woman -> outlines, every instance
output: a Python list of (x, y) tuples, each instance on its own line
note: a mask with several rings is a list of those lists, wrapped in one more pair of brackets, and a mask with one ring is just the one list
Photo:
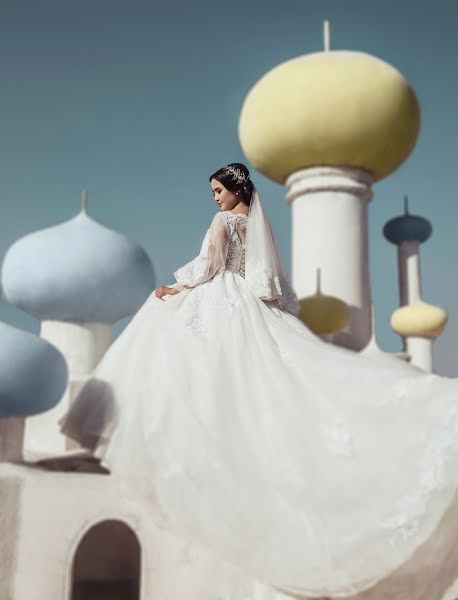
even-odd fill
[[(433, 535), (441, 519), (452, 507), (458, 480), (458, 388), (456, 381), (425, 373), (397, 359), (381, 362), (323, 342), (297, 318), (298, 302), (282, 266), (275, 239), (246, 166), (237, 162), (223, 167), (210, 177), (211, 190), (220, 209), (207, 231), (199, 255), (174, 273), (177, 283), (154, 291), (109, 349), (61, 422), (61, 430), (93, 450), (104, 466), (148, 496), (162, 516), (164, 523), (207, 545), (262, 580), (288, 593), (310, 596), (350, 595), (366, 590), (407, 562), (422, 543)], [(435, 573), (438, 583), (448, 566), (449, 547), (443, 544)]]

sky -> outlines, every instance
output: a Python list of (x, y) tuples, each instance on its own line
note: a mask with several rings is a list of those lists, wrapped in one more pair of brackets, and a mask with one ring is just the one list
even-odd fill
[[(291, 210), (285, 199), (285, 188), (258, 173), (244, 156), (237, 135), (238, 116), (246, 93), (265, 72), (288, 59), (323, 49), (323, 19), (330, 20), (332, 49), (363, 50), (397, 67), (415, 89), (421, 108), (421, 126), (416, 148), (396, 172), (374, 185), (369, 211), (369, 236), (372, 297), (375, 304), (377, 341), (385, 351), (398, 351), (402, 340), (390, 329), (390, 315), (398, 305), (396, 248), (385, 240), (382, 233), (384, 222), (402, 213), (404, 193), (409, 196), (410, 212), (430, 219), (434, 235), (421, 247), (422, 299), (447, 309), (450, 321), (434, 347), (434, 368), (439, 374), (458, 377), (458, 234), (458, 213), (455, 184), (458, 167), (458, 80), (458, 0), (363, 0), (197, 0), (193, 2), (123, 0), (0, 0), (0, 63), (1, 85), (0, 122), (0, 207), (0, 261), (11, 244), (23, 235), (72, 218), (81, 210), (81, 190), (88, 189), (88, 213), (94, 219), (140, 243), (153, 261), (156, 277), (151, 288), (174, 282), (173, 271), (195, 257), (217, 207), (210, 193), (208, 175), (227, 162), (246, 162), (275, 232), (287, 271), (291, 270)], [(0, 299), (0, 320), (38, 335), (40, 321)], [(119, 335), (131, 317), (116, 322), (113, 335)]]

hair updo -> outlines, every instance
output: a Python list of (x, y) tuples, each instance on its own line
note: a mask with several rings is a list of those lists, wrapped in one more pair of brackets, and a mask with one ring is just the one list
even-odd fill
[[(219, 169), (209, 177), (209, 181), (216, 179), (230, 191), (234, 193), (238, 193), (240, 199), (245, 205), (249, 206), (251, 201), (254, 185), (250, 178), (249, 171), (245, 165), (241, 163), (230, 163)], [(242, 172), (247, 181), (241, 182), (237, 181), (233, 174), (227, 170), (227, 167), (232, 167)]]

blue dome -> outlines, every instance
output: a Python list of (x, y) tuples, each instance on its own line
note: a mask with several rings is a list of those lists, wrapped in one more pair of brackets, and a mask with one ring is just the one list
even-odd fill
[(56, 405), (64, 393), (67, 385), (68, 375), (68, 369), (65, 359), (55, 346), (32, 334), (15, 328), (4, 323), (0, 322), (0, 417), (29, 416), (43, 412)]
[(383, 234), (387, 240), (397, 245), (404, 241), (417, 241), (422, 243), (428, 239), (432, 233), (432, 225), (428, 220), (420, 216), (410, 214), (408, 207), (408, 198), (406, 194), (404, 197), (404, 214), (392, 219), (386, 223), (383, 229)]
[(2, 280), (5, 298), (11, 303), (38, 318), (64, 321), (113, 323), (122, 318), (135, 313), (154, 289), (155, 274), (149, 257), (140, 245), (133, 243), (125, 236), (106, 227), (89, 217), (83, 209), (77, 216), (57, 225), (30, 233), (16, 241), (8, 250), (3, 261)]
[(427, 240), (432, 235), (432, 227), (430, 222), (426, 219), (420, 216), (407, 214), (397, 217), (387, 222), (383, 229), (383, 233), (386, 239), (395, 244), (399, 244), (404, 241), (417, 241), (421, 243)]

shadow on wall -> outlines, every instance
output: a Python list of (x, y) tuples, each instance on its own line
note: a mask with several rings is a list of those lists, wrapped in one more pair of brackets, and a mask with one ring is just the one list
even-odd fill
[(85, 383), (74, 400), (67, 414), (58, 421), (62, 433), (77, 441), (83, 446), (91, 451), (95, 449), (100, 442), (109, 440), (115, 428), (118, 419), (112, 386), (108, 382), (94, 378)]

